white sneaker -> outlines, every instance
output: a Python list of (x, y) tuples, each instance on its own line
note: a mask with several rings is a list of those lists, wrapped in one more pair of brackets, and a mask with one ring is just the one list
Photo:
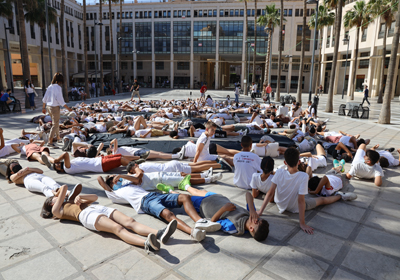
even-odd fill
[(223, 176), (222, 173), (219, 173), (215, 174), (209, 177), (211, 182), (215, 182), (222, 179)]
[(240, 122), (240, 118), (236, 115), (234, 116), (234, 120), (237, 124), (238, 123)]
[(205, 239), (206, 235), (206, 231), (204, 230), (199, 229), (195, 228), (193, 228), (190, 237), (199, 242)]
[(206, 178), (210, 178), (213, 174), (213, 167), (210, 168), (206, 171), (202, 173), (204, 173)]
[(247, 132), (247, 130), (243, 130), (243, 136), (246, 136)]
[(331, 118), (328, 118), (323, 122), (327, 123), (330, 119)]
[(357, 195), (356, 194), (351, 192), (345, 193), (338, 191), (337, 194), (341, 195), (342, 199), (346, 201), (351, 201), (357, 199)]
[(185, 155), (186, 147), (187, 146), (183, 146), (181, 149), (181, 151), (179, 153), (179, 160), (183, 160)]
[(221, 224), (217, 223), (218, 222), (213, 222), (209, 220), (202, 218), (204, 219), (201, 219), (195, 223), (195, 229), (205, 230), (207, 232), (213, 232), (217, 231), (221, 229)]
[(303, 122), (302, 127), (302, 132), (305, 133), (306, 131), (306, 126)]

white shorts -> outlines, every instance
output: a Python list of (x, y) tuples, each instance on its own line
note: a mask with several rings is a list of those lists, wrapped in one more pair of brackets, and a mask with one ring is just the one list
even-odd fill
[(353, 159), (352, 166), (357, 164), (358, 163), (363, 163), (365, 161), (364, 158), (365, 154), (366, 156), (366, 152), (362, 149), (357, 149), (357, 151)]
[(34, 192), (39, 192), (43, 193), (46, 197), (50, 197), (54, 195), (52, 191), (58, 191), (56, 190), (60, 188), (60, 185), (51, 178), (46, 176), (42, 174), (34, 173), (32, 173), (27, 175), (24, 179), (24, 185), (29, 191)]
[(189, 174), (191, 173), (191, 168), (188, 163), (182, 163), (176, 160), (173, 160), (169, 162), (165, 164), (164, 163), (164, 168), (163, 172), (183, 172)]
[(278, 152), (279, 144), (280, 143), (269, 143), (267, 146), (263, 147), (257, 147), (255, 142), (253, 145), (252, 143), (252, 148), (253, 152), (259, 156), (263, 157), (265, 156), (278, 157), (279, 155), (279, 150)]
[(100, 205), (91, 205), (89, 206), (80, 212), (79, 216), (79, 220), (85, 228), (87, 228), (94, 231), (98, 231), (95, 226), (96, 221), (97, 221), (99, 216), (105, 216), (109, 218), (114, 211), (116, 210), (115, 208), (111, 208)]
[(218, 157), (218, 155), (212, 154), (209, 154), (205, 155), (200, 155), (197, 161), (197, 162), (211, 160), (211, 161), (215, 161)]
[(312, 157), (308, 158), (308, 167), (309, 165), (312, 169), (312, 171), (314, 171), (319, 167), (326, 167), (327, 165), (326, 157), (321, 155), (319, 156), (317, 156), (317, 158)]

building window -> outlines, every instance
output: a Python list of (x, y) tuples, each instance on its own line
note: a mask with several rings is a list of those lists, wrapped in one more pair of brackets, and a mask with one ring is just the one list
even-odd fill
[(190, 62), (178, 62), (177, 65), (177, 70), (190, 70)]
[(135, 24), (135, 34), (136, 50), (141, 52), (139, 53), (151, 53), (152, 51), (152, 36), (151, 38), (152, 30), (152, 26), (151, 22), (138, 22), (136, 23)]
[(155, 66), (156, 70), (164, 70), (164, 62), (155, 62)]
[(361, 42), (365, 42), (367, 39), (368, 28), (365, 28), (362, 32)]
[(380, 28), (378, 35), (378, 39), (382, 39), (384, 37), (386, 29), (386, 23), (381, 23)]
[(127, 70), (128, 68), (128, 62), (121, 62), (121, 69), (123, 70)]
[(369, 59), (364, 59), (366, 60), (360, 60), (359, 63), (359, 67), (357, 68), (362, 69), (368, 69), (369, 65)]
[(222, 9), (220, 9), (220, 17), (223, 17), (224, 15), (224, 10)]
[(111, 70), (111, 62), (103, 62), (103, 69), (107, 70)]
[(35, 33), (34, 26), (32, 23), (30, 26), (31, 38), (34, 39), (36, 38)]
[(194, 53), (216, 53), (216, 21), (197, 21), (192, 24), (194, 29), (193, 32), (194, 37), (193, 40), (193, 49)]
[(139, 70), (143, 70), (143, 62), (142, 61), (138, 61), (137, 64), (137, 69)]
[(133, 42), (132, 38), (133, 32), (133, 26), (131, 22), (123, 22), (121, 32), (120, 30), (119, 23), (117, 23), (117, 32), (119, 32), (118, 38), (119, 36), (121, 39), (121, 47), (117, 40), (117, 52), (121, 54), (127, 54), (132, 55), (133, 47)]
[(189, 22), (174, 22), (173, 25), (173, 52), (176, 53), (190, 53), (191, 39), (191, 23)]
[[(350, 66), (351, 61), (349, 61), (351, 58), (351, 54), (348, 54), (347, 59), (348, 59), (347, 63), (347, 67), (351, 67)], [(346, 67), (346, 61), (343, 61), (341, 67)], [(346, 60), (346, 55), (342, 55), (342, 59), (345, 60)]]
[(292, 9), (289, 9), (288, 12), (288, 16), (290, 16), (291, 18), (292, 14)]
[(393, 37), (394, 34), (395, 24), (397, 22), (393, 21), (389, 30), (388, 31), (388, 37)]
[(169, 53), (170, 51), (170, 39), (171, 33), (170, 22), (155, 22), (154, 25), (154, 52), (157, 53)]
[(243, 21), (221, 21), (219, 29), (220, 29), (219, 40), (219, 53), (242, 53), (243, 37)]
[[(302, 35), (303, 27), (302, 25), (298, 25), (297, 28), (296, 47), (296, 51), (301, 51), (302, 40)], [(305, 39), (306, 37), (304, 48), (305, 46), (305, 51), (310, 51), (310, 47), (311, 31), (308, 26), (309, 25), (306, 25), (305, 34)]]

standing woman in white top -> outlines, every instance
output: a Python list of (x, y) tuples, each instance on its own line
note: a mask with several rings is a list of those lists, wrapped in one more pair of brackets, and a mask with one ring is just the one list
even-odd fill
[(59, 133), (60, 106), (64, 106), (67, 110), (72, 111), (72, 109), (67, 106), (65, 102), (63, 97), (61, 85), (63, 84), (64, 80), (62, 73), (56, 73), (53, 77), (52, 83), (47, 89), (46, 93), (43, 99), (43, 106), (42, 113), (46, 115), (46, 104), (47, 108), (49, 114), (52, 119), (52, 125), (48, 142), (48, 146), (53, 148), (57, 147), (52, 143), (55, 135), (57, 139), (61, 139)]
[(30, 108), (33, 110), (37, 109), (36, 108), (34, 99), (35, 97), (34, 89), (35, 89), (30, 79), (27, 79), (25, 83), (24, 89), (26, 94), (29, 99), (30, 104)]

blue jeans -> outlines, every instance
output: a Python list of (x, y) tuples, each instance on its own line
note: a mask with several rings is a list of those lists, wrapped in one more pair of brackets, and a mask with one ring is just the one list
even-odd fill
[(239, 103), (239, 95), (236, 95), (235, 93), (235, 103)]
[(35, 94), (36, 93), (30, 93), (28, 94), (29, 96), (30, 107), (34, 107), (35, 105), (35, 100), (34, 102)]
[(160, 215), (162, 211), (166, 208), (179, 208), (180, 206), (178, 203), (178, 198), (179, 194), (163, 194), (155, 192), (151, 192), (142, 198), (141, 205), (141, 210), (147, 214), (148, 214), (161, 218)]

